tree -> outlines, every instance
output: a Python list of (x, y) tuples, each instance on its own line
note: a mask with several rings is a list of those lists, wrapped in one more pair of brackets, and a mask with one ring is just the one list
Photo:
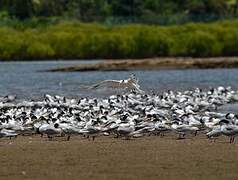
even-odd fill
[(33, 13), (33, 5), (32, 0), (9, 0), (8, 4), (7, 5), (8, 7), (7, 8), (9, 12), (9, 14), (10, 16), (15, 17), (19, 19), (23, 20), (27, 18), (31, 17), (31, 16)]
[(142, 15), (143, 5), (143, 0), (119, 0), (115, 1), (111, 1), (112, 7), (112, 15), (115, 16), (129, 17), (140, 16)]

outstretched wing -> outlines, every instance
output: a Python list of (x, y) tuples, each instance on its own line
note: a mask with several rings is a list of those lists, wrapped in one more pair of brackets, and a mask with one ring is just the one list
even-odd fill
[(130, 79), (124, 80), (105, 80), (93, 85), (88, 88), (90, 89), (94, 89), (107, 87), (108, 88), (122, 88), (130, 90), (134, 90), (141, 93), (145, 92), (140, 89), (140, 85), (138, 83), (138, 79), (133, 75), (128, 78)]
[(121, 87), (122, 84), (121, 81), (113, 80), (105, 80), (103, 81), (102, 81), (98, 83), (91, 86), (90, 89), (95, 89), (105, 87), (113, 88), (117, 88)]
[(134, 74), (132, 74), (127, 81), (130, 82), (128, 84), (128, 88), (131, 89), (132, 89), (140, 93), (144, 93), (144, 91), (140, 89), (139, 81)]
[(132, 86), (134, 90), (140, 93), (144, 93), (144, 91), (140, 89), (140, 85), (136, 83), (132, 83)]

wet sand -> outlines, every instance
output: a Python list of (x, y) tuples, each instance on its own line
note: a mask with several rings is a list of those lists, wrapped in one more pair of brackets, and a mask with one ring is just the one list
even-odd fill
[(63, 67), (58, 67), (51, 69), (45, 71), (50, 72), (64, 72), (85, 71), (118, 71), (141, 70), (149, 70), (172, 69), (187, 69), (191, 68), (195, 69), (218, 68), (237, 68), (238, 66), (238, 57), (225, 57), (203, 58), (191, 58), (187, 57), (185, 58), (160, 58), (138, 59), (116, 60), (106, 60), (98, 63), (80, 64), (71, 66)]
[(36, 179), (34, 180), (47, 179), (57, 180), (70, 179), (81, 179), (116, 180), (122, 179), (126, 180), (149, 179), (205, 179), (238, 179), (238, 173), (237, 169), (238, 165), (238, 142), (230, 145), (227, 137), (221, 137), (215, 142), (211, 142), (202, 135), (182, 140), (176, 140), (176, 136), (168, 136), (162, 137), (152, 136), (129, 140), (116, 139), (111, 137), (100, 137), (93, 141), (89, 141), (81, 137), (72, 137), (71, 141), (66, 141), (62, 138), (53, 141), (49, 141), (45, 138), (41, 138), (37, 136), (31, 137), (19, 137), (13, 140), (4, 139), (0, 139), (0, 155), (1, 159), (0, 164), (0, 179), (5, 180), (13, 179), (20, 180)]

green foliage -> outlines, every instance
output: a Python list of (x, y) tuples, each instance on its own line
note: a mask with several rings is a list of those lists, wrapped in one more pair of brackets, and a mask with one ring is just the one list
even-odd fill
[(87, 24), (76, 22), (66, 22), (54, 25), (51, 25), (46, 28), (39, 27), (31, 28), (20, 28), (0, 27), (0, 60), (27, 59), (89, 59), (112, 58), (140, 58), (164, 56), (192, 56), (196, 57), (219, 56), (238, 56), (238, 21), (223, 21), (210, 24), (198, 23), (192, 23), (181, 26), (181, 25), (168, 26), (134, 25), (112, 26), (105, 26), (98, 24)]
[(30, 18), (33, 14), (33, 1), (31, 0), (9, 0), (12, 1), (12, 4), (9, 4), (9, 9), (10, 7), (9, 13), (12, 17), (16, 17), (22, 20), (27, 19), (25, 18)]
[(54, 51), (50, 45), (48, 44), (34, 41), (34, 42), (29, 43), (26, 50), (26, 54), (25, 55), (27, 59), (31, 59), (33, 57), (37, 57), (39, 59), (45, 59), (54, 57), (55, 52)]
[(191, 55), (192, 56), (199, 56), (203, 57), (210, 56), (217, 56), (221, 54), (221, 47), (219, 43), (216, 38), (211, 33), (200, 31), (196, 31), (193, 33), (191, 33), (187, 35), (186, 48), (186, 53)]
[(238, 48), (238, 33), (237, 28), (223, 28), (223, 33), (219, 36), (217, 36), (221, 38), (219, 38), (221, 45), (222, 43), (222, 54), (225, 56), (229, 55), (230, 56), (237, 56)]
[(165, 24), (182, 23), (190, 21), (212, 21), (226, 18), (234, 18), (238, 16), (238, 1), (234, 0), (0, 0), (0, 11), (5, 11), (14, 19), (24, 20), (34, 18), (51, 17), (49, 18), (55, 17), (75, 19), (85, 22), (104, 22), (113, 24), (124, 23), (132, 23)]
[(21, 34), (19, 34), (12, 29), (6, 28), (1, 28), (0, 31), (1, 36), (0, 37), (0, 59), (6, 59), (4, 60), (13, 59), (18, 59), (18, 57), (23, 53), (21, 52), (23, 45), (22, 47), (23, 42)]

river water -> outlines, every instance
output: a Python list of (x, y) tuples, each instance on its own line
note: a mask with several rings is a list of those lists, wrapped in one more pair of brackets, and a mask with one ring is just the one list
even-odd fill
[(59, 95), (63, 95), (69, 97), (77, 97), (86, 96), (93, 97), (104, 96), (116, 93), (115, 90), (89, 90), (82, 87), (96, 83), (102, 80), (109, 79), (126, 79), (132, 72), (139, 78), (141, 87), (144, 91), (149, 91), (153, 90), (157, 92), (160, 92), (168, 90), (182, 90), (193, 89), (196, 87), (207, 89), (211, 87), (224, 86), (230, 86), (234, 89), (238, 89), (238, 69), (199, 69), (177, 70), (138, 71), (105, 71), (77, 72), (39, 72), (42, 70), (46, 70), (51, 68), (60, 67), (82, 63), (95, 63), (96, 61), (39, 61), (35, 62), (0, 62), (0, 97), (9, 94), (16, 94), (21, 99), (35, 99), (42, 98), (44, 94)]

